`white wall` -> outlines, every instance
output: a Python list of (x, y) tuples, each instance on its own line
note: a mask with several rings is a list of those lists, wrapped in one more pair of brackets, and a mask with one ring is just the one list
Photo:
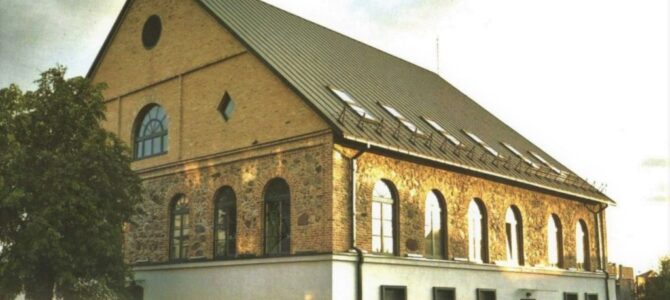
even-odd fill
[(135, 278), (144, 288), (145, 300), (159, 299), (163, 300), (176, 299), (294, 299), (306, 300), (330, 299), (331, 291), (331, 264), (329, 256), (325, 257), (313, 257), (256, 259), (222, 262), (208, 262), (146, 267), (139, 267), (135, 269)]
[[(586, 292), (599, 294), (599, 300), (605, 300), (605, 283), (604, 274), (523, 267), (505, 267), (490, 265), (478, 265), (465, 262), (449, 262), (420, 259), (373, 257), (367, 257), (364, 266), (364, 299), (380, 299), (380, 285), (399, 285), (407, 287), (408, 299), (432, 299), (432, 287), (452, 287), (456, 289), (456, 299), (461, 300), (476, 300), (476, 288), (495, 289), (498, 300), (517, 299), (523, 299), (527, 293), (531, 292), (531, 299), (544, 300), (563, 300), (563, 292), (574, 292), (579, 294), (579, 299), (583, 299)], [(610, 280), (610, 299), (614, 300), (614, 281)], [(341, 286), (333, 289), (346, 289)], [(335, 269), (340, 268), (339, 263)]]
[[(270, 258), (215, 262), (204, 262), (157, 266), (137, 267), (135, 277), (144, 288), (146, 299), (289, 299), (312, 300), (330, 299), (343, 300), (355, 299), (355, 287), (356, 255), (324, 255), (300, 257)], [(366, 256), (363, 268), (364, 299), (378, 300), (381, 285), (406, 285), (409, 300), (431, 300), (433, 287), (455, 287), (458, 300), (475, 300), (475, 292), (477, 288), (495, 289), (499, 300), (522, 299), (528, 291), (533, 294), (532, 298), (539, 300), (562, 300), (563, 292), (576, 292), (582, 300), (585, 292), (599, 294), (599, 300), (605, 300), (604, 274), (535, 268), (504, 267), (489, 265), (477, 265), (463, 262), (441, 261), (409, 258)], [(615, 300), (613, 279), (610, 283), (610, 299)]]

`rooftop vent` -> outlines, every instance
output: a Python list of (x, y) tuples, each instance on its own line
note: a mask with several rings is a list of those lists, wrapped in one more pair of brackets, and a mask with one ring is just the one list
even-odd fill
[(360, 116), (371, 121), (377, 121), (377, 119), (369, 112), (364, 108), (357, 103), (350, 94), (340, 89), (329, 86), (328, 88), (343, 102), (346, 104)]
[(395, 109), (392, 107), (379, 103), (379, 105), (383, 107), (386, 111), (394, 117), (409, 130), (413, 133), (419, 134), (422, 135), (424, 134), (418, 127), (407, 119)]

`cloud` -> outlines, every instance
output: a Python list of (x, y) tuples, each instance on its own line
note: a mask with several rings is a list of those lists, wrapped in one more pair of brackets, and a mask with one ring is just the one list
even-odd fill
[(3, 8), (0, 12), (0, 64), (4, 68), (0, 75), (0, 88), (16, 82), (25, 89), (33, 88), (32, 81), (38, 77), (39, 73), (58, 64), (63, 64), (69, 68), (69, 75), (84, 75), (105, 38), (123, 4), (123, 0), (96, 1), (60, 0), (37, 1), (8, 0), (3, 3)]
[(641, 164), (642, 167), (647, 168), (656, 168), (658, 167), (663, 168), (667, 168), (669, 164), (669, 163), (668, 159), (658, 158), (646, 158)]

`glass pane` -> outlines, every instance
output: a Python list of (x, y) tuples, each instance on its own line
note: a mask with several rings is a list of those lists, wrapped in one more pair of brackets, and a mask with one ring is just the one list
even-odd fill
[(443, 244), (441, 231), (434, 231), (433, 234), (433, 246), (432, 250), (434, 257), (442, 257), (442, 250)]
[(166, 134), (161, 137), (162, 141), (161, 151), (164, 152), (166, 152), (168, 148), (168, 135)]
[(442, 289), (440, 290), (436, 290), (435, 293), (435, 300), (455, 300), (455, 291), (453, 290)]
[(378, 236), (373, 236), (372, 241), (372, 251), (377, 253), (381, 252), (381, 238)]
[(391, 221), (383, 221), (382, 227), (383, 235), (386, 237), (392, 237), (393, 235), (393, 225)]
[(424, 237), (424, 245), (426, 253), (425, 254), (426, 257), (431, 258), (435, 255), (434, 248), (433, 238), (431, 234), (430, 234)]
[(381, 219), (381, 203), (373, 201), (372, 206), (372, 218)]
[(388, 186), (385, 182), (380, 180), (375, 185), (373, 192), (373, 196), (376, 197), (386, 199), (393, 199), (392, 196), (391, 192)]
[(375, 235), (381, 235), (382, 230), (381, 229), (381, 221), (376, 219), (373, 219), (372, 224), (372, 234)]
[(393, 244), (393, 239), (390, 237), (384, 237), (383, 240), (383, 252), (386, 253), (393, 253), (393, 249), (394, 245)]
[(143, 155), (144, 157), (152, 155), (151, 154), (151, 141), (149, 140), (145, 140), (143, 143)]
[(393, 216), (393, 208), (392, 204), (390, 204), (384, 203), (382, 206), (382, 216), (384, 220), (392, 220)]
[(384, 287), (383, 296), (383, 300), (405, 300), (406, 298), (406, 290), (403, 288), (398, 288)]
[(161, 138), (159, 137), (157, 138), (152, 139), (152, 154), (158, 154), (162, 152), (161, 149)]

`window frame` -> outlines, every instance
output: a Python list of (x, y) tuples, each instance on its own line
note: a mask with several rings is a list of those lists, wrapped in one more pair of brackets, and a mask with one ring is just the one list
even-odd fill
[[(468, 227), (468, 260), (472, 262), (479, 263), (489, 263), (490, 257), (489, 259), (488, 222), (488, 213), (486, 207), (481, 199), (477, 198), (473, 198), (469, 205), (467, 217)], [(470, 253), (472, 246), (474, 246), (473, 237), (469, 235), (472, 233), (470, 220), (472, 220), (470, 211), (474, 204), (477, 208), (481, 218), (479, 219), (480, 223), (480, 241), (481, 241), (479, 254), (479, 258), (477, 258), (477, 252), (474, 248), (474, 258)]]
[(577, 300), (579, 299), (579, 294), (575, 292), (564, 292), (563, 295), (563, 300), (571, 300), (567, 297), (573, 296), (577, 298), (574, 299)]
[[(190, 200), (183, 194), (176, 194), (171, 201), (169, 212), (170, 217), (169, 220), (170, 224), (169, 241), (169, 260), (172, 262), (179, 262), (186, 261), (188, 258), (187, 254), (189, 245), (184, 241), (190, 239)], [(177, 220), (176, 216), (180, 216), (179, 221), (180, 221), (179, 228), (180, 233), (179, 236), (179, 256), (176, 256), (174, 249), (176, 238), (174, 234)], [(177, 213), (177, 206), (182, 199), (184, 200), (183, 209), (184, 211)], [(186, 216), (186, 221), (184, 221), (184, 216)]]
[(584, 293), (584, 300), (591, 300), (590, 297), (595, 296), (595, 300), (598, 300), (599, 299), (599, 295), (596, 293), (590, 293), (586, 292), (588, 293)]
[[(587, 271), (591, 271), (590, 239), (589, 234), (588, 227), (586, 223), (583, 219), (579, 219), (576, 224), (575, 237), (575, 245), (576, 249), (575, 256), (575, 261), (577, 269)], [(578, 254), (580, 244), (581, 243), (577, 242), (580, 229), (583, 235), (581, 244), (582, 248), (582, 263), (580, 264), (578, 260)]]
[[(291, 254), (292, 247), (291, 242), (291, 195), (289, 183), (282, 178), (277, 177), (269, 180), (265, 187), (263, 197), (263, 254), (266, 256), (286, 256)], [(279, 203), (279, 207), (277, 210), (279, 222), (277, 232), (279, 238), (277, 246), (278, 250), (275, 252), (270, 252), (268, 241), (269, 231), (269, 204)], [(282, 192), (275, 195), (271, 195), (268, 193), (273, 192), (270, 188), (285, 188), (285, 190), (279, 190)], [(280, 186), (273, 187), (273, 183)]]
[[(525, 264), (524, 244), (523, 225), (523, 220), (520, 209), (515, 205), (510, 205), (506, 211), (505, 224), (505, 240), (507, 253), (507, 262), (515, 265), (522, 266)], [(508, 218), (511, 214), (514, 220), (514, 228), (510, 228), (509, 233), (506, 226), (509, 224), (513, 224), (508, 222)]]
[[(372, 226), (371, 235), (372, 241), (371, 248), (371, 252), (378, 255), (384, 255), (395, 256), (399, 254), (398, 235), (399, 228), (398, 223), (398, 211), (399, 201), (395, 187), (395, 186), (390, 180), (381, 179), (375, 182), (373, 189), (371, 207), (371, 218)], [(391, 240), (392, 244), (390, 252), (385, 252), (384, 241), (385, 236), (384, 225), (385, 217), (384, 212), (384, 206), (390, 204), (391, 210), (391, 231), (392, 229)], [(380, 234), (378, 236), (380, 240), (380, 251), (375, 251), (374, 246), (374, 240), (377, 235), (374, 234), (374, 227), (375, 220), (374, 207), (375, 203), (379, 203), (380, 209), (379, 229)], [(376, 188), (378, 184), (384, 184), (388, 190), (391, 198), (386, 198), (375, 196)]]
[(563, 226), (560, 218), (556, 213), (552, 213), (549, 218), (547, 228), (547, 244), (548, 248), (552, 245), (549, 241), (550, 237), (551, 238), (549, 230), (549, 223), (553, 222), (554, 226), (556, 230), (555, 234), (556, 244), (556, 249), (557, 261), (555, 265), (551, 262), (551, 258), (549, 255), (552, 251), (548, 249), (548, 254), (547, 261), (549, 265), (558, 267), (559, 268), (565, 268), (564, 257), (564, 249)]
[(437, 297), (438, 292), (446, 291), (449, 292), (453, 292), (454, 298), (453, 296), (453, 300), (456, 300), (456, 288), (452, 287), (433, 287), (432, 299), (435, 300), (439, 300)]
[(476, 300), (484, 300), (479, 296), (484, 292), (493, 292), (494, 298), (495, 299), (497, 300), (497, 294), (496, 289), (478, 288), (476, 290)]
[[(425, 201), (424, 212), (424, 257), (431, 259), (446, 259), (447, 255), (446, 251), (447, 231), (446, 225), (447, 221), (445, 216), (449, 216), (446, 210), (446, 202), (443, 196), (438, 190), (434, 189), (429, 191), (426, 197)], [(438, 253), (434, 253), (428, 254), (427, 244), (426, 231), (427, 220), (425, 218), (428, 217), (428, 201), (431, 194), (434, 195), (436, 201), (438, 205), (439, 211), (439, 218), (440, 231), (437, 238), (438, 244), (439, 242)], [(432, 242), (433, 246), (436, 242), (435, 234), (431, 234)], [(431, 221), (431, 225), (435, 224)], [(431, 218), (433, 215), (431, 213)]]
[[(160, 104), (152, 103), (144, 107), (136, 117), (132, 132), (133, 150), (133, 160), (137, 161), (167, 154), (169, 147), (169, 118), (167, 112)], [(146, 131), (146, 127), (153, 123), (157, 123), (160, 124), (162, 131), (153, 133), (146, 135), (141, 135), (142, 132)], [(153, 109), (158, 109), (163, 115), (163, 119), (153, 118), (149, 115), (155, 110)], [(144, 155), (144, 143), (150, 141), (151, 141), (152, 149), (148, 155)], [(157, 138), (160, 142), (161, 146), (159, 152), (153, 153), (153, 143)], [(146, 118), (150, 118), (146, 123), (145, 122)]]
[(404, 300), (407, 300), (407, 288), (406, 286), (392, 285), (381, 285), (380, 288), (380, 298), (381, 300), (385, 300), (386, 294), (388, 291), (393, 289), (402, 290), (404, 294)]
[[(237, 253), (237, 231), (237, 199), (234, 190), (229, 186), (222, 187), (216, 192), (214, 200), (213, 235), (213, 257), (218, 260), (225, 259), (230, 259), (236, 257)], [(219, 249), (220, 239), (217, 237), (220, 229), (219, 218), (219, 210), (228, 210), (228, 217), (226, 221), (225, 228), (226, 233), (225, 238), (225, 254), (220, 254)], [(230, 199), (223, 199), (225, 193), (229, 193)]]

